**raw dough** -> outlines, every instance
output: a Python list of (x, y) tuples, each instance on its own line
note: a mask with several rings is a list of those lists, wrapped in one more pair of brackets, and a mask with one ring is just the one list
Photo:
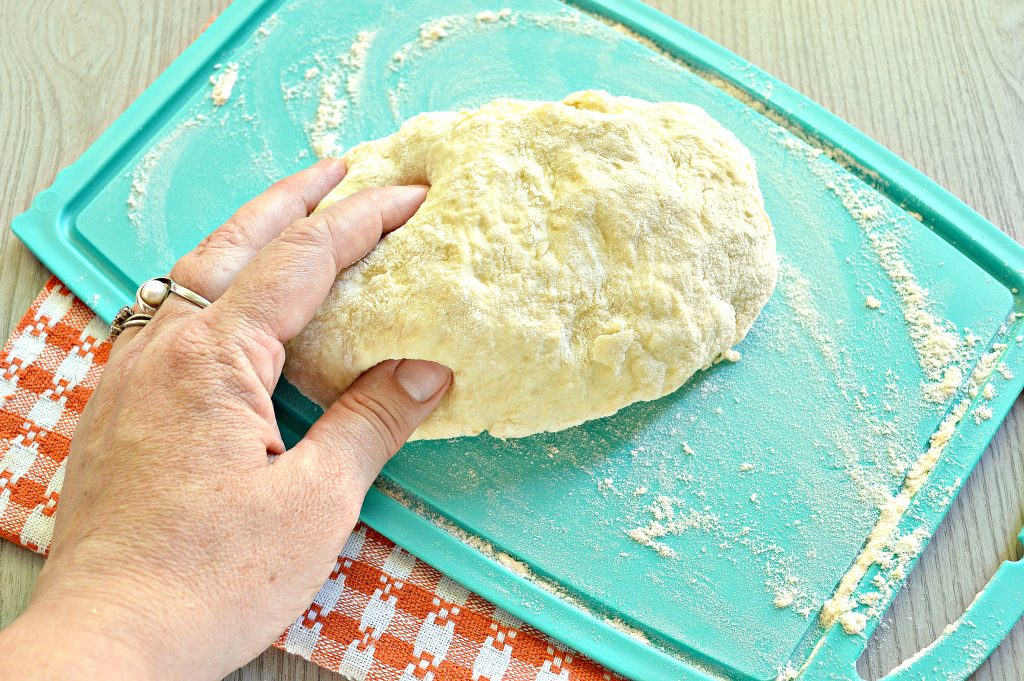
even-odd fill
[(773, 290), (778, 267), (773, 229), (764, 211), (753, 160), (744, 145), (697, 106), (679, 103), (653, 103), (586, 90), (557, 102), (498, 100), (473, 111), (419, 114), (389, 137), (357, 145), (345, 154), (349, 175), (321, 202), (320, 209), (366, 187), (419, 183), (432, 186), (423, 205), (407, 225), (385, 237), (366, 258), (343, 272), (312, 323), (288, 345), (286, 377), (321, 406), (331, 403), (361, 372), (388, 358), (419, 358), (443, 363), (455, 372), (454, 386), (414, 437), (427, 440), (488, 432), (503, 439), (556, 430), (613, 413), (632, 402), (655, 399), (672, 392), (743, 338)]

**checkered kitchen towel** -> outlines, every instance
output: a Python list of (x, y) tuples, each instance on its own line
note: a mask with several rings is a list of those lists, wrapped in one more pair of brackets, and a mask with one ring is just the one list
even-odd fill
[[(620, 679), (587, 659), (575, 654), (426, 565), (361, 523), (347, 542), (330, 577), (306, 612), (274, 644), (354, 679), (378, 681), (588, 681)], [(50, 280), (0, 351), (0, 536), (45, 555), (48, 550), (72, 434), (109, 355), (108, 327), (54, 277)]]

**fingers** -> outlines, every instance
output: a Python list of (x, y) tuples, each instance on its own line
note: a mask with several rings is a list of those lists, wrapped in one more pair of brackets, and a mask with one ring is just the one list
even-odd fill
[[(173, 280), (210, 300), (219, 298), (230, 283), (255, 254), (292, 223), (308, 216), (325, 196), (343, 179), (346, 169), (342, 159), (325, 159), (278, 182), (237, 210), (235, 214), (177, 262), (169, 275)], [(160, 308), (159, 317), (163, 322), (176, 316), (195, 314), (195, 305), (171, 295)], [(142, 330), (139, 326), (123, 330), (112, 348), (112, 357), (120, 354)]]
[(279, 181), (267, 190), (239, 208), (233, 216), (209, 235), (192, 251), (181, 258), (172, 270), (171, 278), (211, 300), (219, 298), (235, 277), (256, 254), (292, 223), (308, 216), (318, 204), (345, 176), (345, 163), (339, 159), (326, 159)]
[(365, 256), (385, 234), (403, 225), (415, 212), (426, 196), (427, 188), (420, 186), (400, 186), (364, 190), (292, 224), (252, 259), (222, 296), (221, 313), (226, 321), (254, 326), (282, 342), (291, 339), (305, 327), (327, 295), (339, 272)]
[(304, 439), (280, 461), (286, 467), (302, 471), (303, 477), (315, 484), (327, 484), (330, 491), (346, 497), (358, 493), (361, 499), (383, 467), (434, 409), (452, 382), (452, 372), (442, 365), (422, 360), (391, 360), (382, 363), (364, 373), (323, 415), (311, 428)]

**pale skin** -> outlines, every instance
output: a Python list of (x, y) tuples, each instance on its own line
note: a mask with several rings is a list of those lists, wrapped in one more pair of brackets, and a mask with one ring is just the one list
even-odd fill
[(416, 360), (387, 361), (368, 371), (331, 406), (298, 445), (286, 451), (277, 428), (270, 396), (281, 374), (287, 340), (299, 333), (325, 298), (338, 272), (363, 257), (383, 235), (405, 223), (425, 198), (426, 187), (392, 187), (361, 192), (310, 216), (317, 203), (344, 177), (344, 164), (330, 159), (279, 182), (246, 205), (173, 268), (171, 278), (215, 302), (205, 310), (172, 295), (144, 329), (127, 329), (113, 346), (110, 361), (74, 435), (49, 558), (38, 579), (29, 608), (0, 634), (1, 677), (23, 679), (218, 679), (258, 655), (303, 611), (333, 569), (336, 557), (355, 524), (363, 498), (380, 469), (430, 413), (452, 383), (452, 373), (442, 365)]

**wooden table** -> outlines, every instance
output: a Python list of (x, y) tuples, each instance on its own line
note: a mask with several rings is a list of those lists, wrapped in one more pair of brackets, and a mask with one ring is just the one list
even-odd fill
[[(757, 3), (722, 2), (718, 0), (656, 0), (651, 4), (711, 37), (803, 92), (902, 156), (1019, 240), (1024, 240), (1024, 41), (1024, 4), (1019, 0), (868, 0), (834, 3), (817, 0), (763, 0)], [(228, 4), (228, 0), (176, 0), (172, 2), (125, 0), (86, 0), (82, 2), (0, 0), (0, 196), (0, 336), (6, 336), (49, 275), (9, 232), (10, 218), (26, 209), (34, 195), (52, 181), (57, 170), (73, 161), (193, 39), (201, 27)], [(1024, 410), (1018, 402), (969, 481), (860, 662), (862, 674), (874, 679), (934, 639), (964, 609), (1002, 560), (1019, 557), (1015, 536), (1024, 521)], [(42, 558), (0, 541), (0, 626), (8, 624), (25, 606)], [(240, 680), (339, 678), (293, 656), (271, 650), (229, 678)], [(1024, 625), (1020, 625), (976, 676), (979, 680), (1017, 681), (1024, 666)]]

